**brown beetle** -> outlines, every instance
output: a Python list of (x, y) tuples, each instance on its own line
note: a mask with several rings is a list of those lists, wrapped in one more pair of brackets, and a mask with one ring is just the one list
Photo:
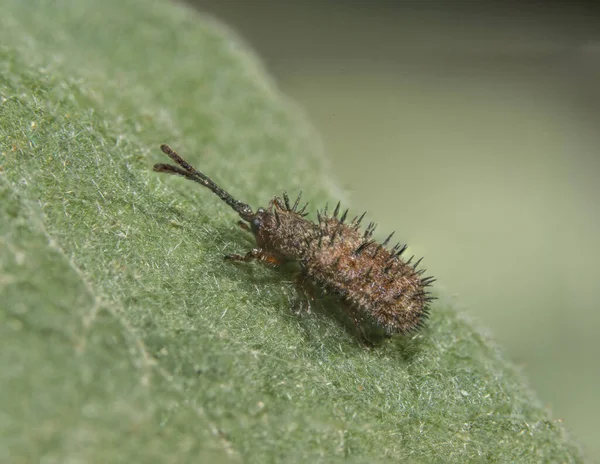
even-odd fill
[(257, 246), (244, 255), (226, 255), (226, 259), (245, 262), (253, 260), (276, 266), (290, 260), (298, 261), (301, 269), (296, 281), (301, 284), (307, 281), (329, 293), (337, 294), (344, 303), (347, 312), (358, 329), (368, 320), (389, 336), (398, 333), (406, 334), (419, 328), (428, 315), (428, 302), (434, 299), (425, 288), (436, 280), (432, 277), (422, 277), (424, 270), (416, 270), (421, 260), (412, 263), (413, 257), (405, 261), (400, 257), (407, 247), (398, 245), (390, 249), (386, 248), (393, 233), (381, 244), (372, 239), (376, 224), (370, 223), (363, 233), (359, 230), (364, 214), (346, 223), (348, 210), (340, 214), (340, 203), (329, 217), (326, 208), (321, 212), (317, 211), (318, 224), (305, 219), (307, 205), (299, 209), (300, 194), (292, 205), (287, 194), (272, 199), (266, 209), (258, 208), (255, 213), (250, 206), (234, 199), (229, 193), (219, 187), (207, 176), (194, 168), (167, 145), (162, 145), (161, 149), (178, 165), (155, 164), (154, 171), (183, 176), (208, 188), (239, 214), (243, 221), (237, 222), (241, 227), (253, 233)]

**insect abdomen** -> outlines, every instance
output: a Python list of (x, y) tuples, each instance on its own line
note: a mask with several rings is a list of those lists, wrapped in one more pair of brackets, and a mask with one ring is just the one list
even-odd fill
[(415, 266), (405, 262), (396, 254), (381, 245), (362, 237), (353, 229), (344, 225), (333, 243), (325, 242), (304, 265), (308, 274), (328, 291), (340, 295), (346, 303), (380, 327), (388, 334), (406, 333), (418, 328), (427, 314), (428, 293), (424, 290), (429, 282), (421, 278), (421, 271), (417, 271)]

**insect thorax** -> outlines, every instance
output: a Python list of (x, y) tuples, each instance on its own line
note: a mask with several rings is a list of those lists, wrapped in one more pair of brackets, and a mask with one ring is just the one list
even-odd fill
[(252, 223), (252, 227), (258, 246), (266, 250), (291, 260), (302, 260), (310, 250), (312, 244), (317, 238), (319, 234), (319, 229), (318, 225), (306, 220), (302, 214), (287, 209), (277, 197), (271, 201), (267, 210), (262, 209), (258, 210)]

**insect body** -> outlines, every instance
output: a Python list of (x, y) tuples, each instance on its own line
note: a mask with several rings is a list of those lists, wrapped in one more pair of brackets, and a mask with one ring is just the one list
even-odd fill
[(407, 245), (387, 248), (393, 233), (380, 245), (372, 237), (376, 224), (370, 223), (363, 232), (359, 228), (364, 215), (347, 221), (348, 210), (340, 214), (340, 203), (329, 217), (327, 207), (321, 212), (317, 211), (318, 223), (305, 220), (307, 204), (299, 208), (301, 193), (292, 205), (286, 193), (282, 198), (274, 197), (269, 203), (267, 208), (258, 208), (255, 213), (250, 206), (236, 200), (228, 193), (219, 187), (208, 177), (191, 166), (166, 144), (160, 148), (179, 166), (158, 163), (154, 167), (154, 171), (183, 176), (208, 188), (238, 213), (242, 220), (238, 222), (241, 227), (253, 233), (258, 246), (244, 255), (227, 255), (226, 259), (238, 261), (257, 260), (270, 265), (279, 265), (290, 260), (298, 261), (301, 270), (297, 279), (299, 283), (309, 281), (326, 291), (340, 296), (350, 317), (358, 328), (367, 321), (384, 330), (385, 334), (407, 333), (419, 328), (428, 314), (428, 302), (433, 299), (425, 289), (435, 280), (431, 277), (422, 278), (424, 270), (416, 270), (421, 260), (412, 263), (412, 258), (405, 262), (401, 257)]

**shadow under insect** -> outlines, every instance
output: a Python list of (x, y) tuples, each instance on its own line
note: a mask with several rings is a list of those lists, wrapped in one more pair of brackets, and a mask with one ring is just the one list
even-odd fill
[(315, 312), (321, 317), (331, 318), (343, 326), (348, 333), (367, 347), (379, 345), (392, 336), (386, 334), (384, 329), (377, 325), (375, 320), (353, 308), (351, 303), (344, 300), (343, 296), (329, 291), (311, 280), (304, 277), (299, 269), (293, 278), (297, 292), (297, 297), (292, 308), (295, 313), (301, 315), (306, 312)]
[[(354, 326), (354, 331), (365, 344), (373, 344), (395, 334), (408, 334), (420, 328), (428, 315), (428, 302), (433, 299), (427, 289), (435, 279), (423, 276), (424, 270), (417, 269), (421, 259), (412, 264), (412, 257), (406, 262), (400, 257), (407, 247), (399, 244), (390, 249), (386, 247), (392, 237), (393, 233), (381, 244), (372, 239), (376, 224), (370, 223), (363, 232), (360, 227), (364, 215), (347, 221), (348, 210), (340, 214), (340, 203), (329, 217), (327, 210), (317, 211), (318, 223), (305, 219), (307, 204), (300, 208), (301, 191), (293, 205), (286, 193), (270, 200), (267, 208), (259, 208), (254, 212), (250, 206), (235, 199), (204, 174), (194, 168), (169, 147), (164, 144), (161, 148), (178, 166), (156, 163), (154, 171), (182, 176), (208, 188), (240, 216), (239, 226), (254, 236), (257, 245), (245, 254), (232, 254), (225, 256), (226, 260), (244, 263), (256, 260), (268, 266), (285, 267), (291, 262), (297, 263), (299, 269), (294, 275), (294, 282), (305, 305), (315, 301), (319, 295), (324, 298), (327, 312), (346, 322), (350, 321)], [(330, 295), (337, 304), (330, 303)]]

